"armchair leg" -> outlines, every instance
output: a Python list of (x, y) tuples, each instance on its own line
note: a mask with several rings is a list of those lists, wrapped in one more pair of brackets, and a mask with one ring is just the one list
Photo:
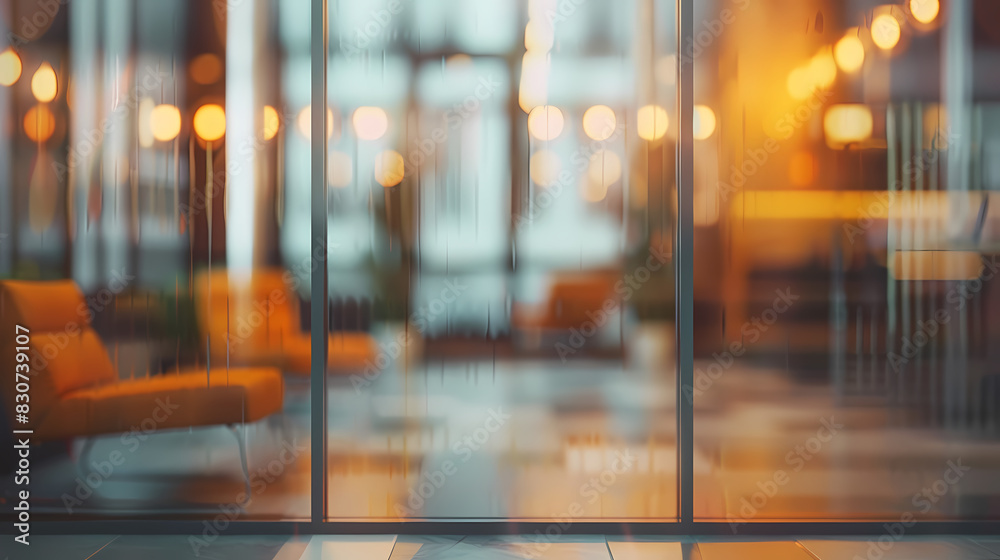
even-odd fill
[(240, 504), (244, 506), (248, 505), (251, 500), (251, 486), (248, 468), (248, 461), (245, 441), (241, 432), (234, 423), (227, 425), (236, 439), (238, 444), (242, 471), (244, 476), (245, 488), (245, 500)]

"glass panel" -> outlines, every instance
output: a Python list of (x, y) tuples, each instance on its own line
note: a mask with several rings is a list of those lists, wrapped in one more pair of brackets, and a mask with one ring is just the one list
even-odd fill
[(696, 3), (696, 101), (717, 115), (716, 133), (708, 137), (704, 117), (695, 124), (707, 138), (696, 141), (695, 378), (685, 392), (696, 406), (696, 518), (730, 521), (734, 531), (753, 521), (795, 519), (886, 519), (909, 527), (914, 519), (995, 519), (1000, 516), (997, 406), (1000, 393), (997, 374), (996, 275), (997, 234), (995, 212), (997, 126), (997, 81), (989, 79), (1000, 45), (998, 6), (993, 2), (920, 0), (884, 5), (869, 2), (732, 0)]
[(367, 0), (331, 3), (329, 206), (330, 255), (329, 517), (333, 519), (495, 518), (670, 519), (677, 517), (672, 269), (675, 129), (670, 126), (675, 99), (674, 3), (656, 0), (568, 2), (431, 0), (418, 2)]
[[(302, 296), (308, 297), (309, 240), (288, 224), (309, 223), (308, 180), (285, 153), (295, 134), (293, 110), (308, 101), (308, 0), (249, 0), (230, 2), (131, 0), (76, 0), (69, 2), (4, 1), (1, 29), (13, 44), (0, 54), (0, 318), (3, 324), (2, 363), (9, 372), (22, 353), (31, 358), (26, 393), (4, 378), (4, 422), (31, 430), (31, 518), (176, 517), (247, 519), (301, 519), (308, 516), (308, 370), (297, 367), (309, 357), (309, 338), (300, 321)], [(3, 477), (3, 495), (15, 496), (16, 477)], [(16, 326), (26, 328), (24, 343), (12, 344)]]

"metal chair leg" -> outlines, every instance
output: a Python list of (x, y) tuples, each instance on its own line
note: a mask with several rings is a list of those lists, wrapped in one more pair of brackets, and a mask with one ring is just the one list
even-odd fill
[(244, 439), (239, 429), (233, 424), (229, 424), (228, 426), (236, 439), (238, 444), (242, 471), (244, 476), (245, 486), (245, 500), (239, 505), (244, 506), (248, 505), (251, 500), (251, 486), (248, 468), (248, 462), (246, 446)]

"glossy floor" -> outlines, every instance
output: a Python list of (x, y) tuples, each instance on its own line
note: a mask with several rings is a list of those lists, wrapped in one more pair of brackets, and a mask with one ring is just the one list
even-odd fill
[(686, 539), (682, 540), (632, 539), (610, 536), (559, 537), (551, 541), (525, 536), (468, 537), (371, 536), (357, 537), (318, 536), (313, 537), (241, 536), (221, 536), (211, 541), (188, 536), (39, 536), (35, 535), (30, 548), (11, 545), (8, 538), (0, 548), (0, 555), (10, 559), (111, 560), (141, 558), (149, 560), (195, 558), (254, 560), (448, 560), (457, 559), (492, 560), (543, 559), (548, 560), (851, 560), (858, 558), (889, 560), (1000, 560), (1000, 536), (881, 539), (877, 537), (824, 539), (789, 537), (769, 540)]

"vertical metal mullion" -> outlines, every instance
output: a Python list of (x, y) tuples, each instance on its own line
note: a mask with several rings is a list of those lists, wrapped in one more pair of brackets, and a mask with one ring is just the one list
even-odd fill
[(327, 479), (326, 474), (326, 417), (327, 413), (325, 384), (326, 374), (328, 330), (327, 209), (327, 191), (324, 184), (327, 174), (326, 148), (327, 144), (326, 123), (327, 85), (327, 0), (311, 0), (311, 61), (312, 65), (311, 112), (311, 244), (311, 372), (311, 522), (320, 525), (326, 518)]
[(678, 517), (681, 524), (692, 524), (694, 520), (693, 433), (693, 391), (683, 389), (693, 387), (693, 204), (694, 158), (693, 129), (694, 107), (693, 99), (694, 69), (693, 57), (684, 55), (684, 46), (693, 43), (693, 0), (677, 0), (677, 70), (678, 74), (677, 111), (679, 126), (677, 148), (677, 206), (678, 210), (675, 258), (676, 265), (675, 300), (675, 322), (677, 381), (677, 421), (679, 492)]

